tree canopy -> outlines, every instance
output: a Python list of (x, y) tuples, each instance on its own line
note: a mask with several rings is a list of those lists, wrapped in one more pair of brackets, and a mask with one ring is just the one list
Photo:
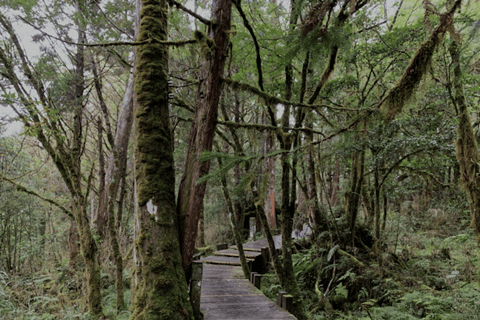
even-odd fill
[[(241, 244), (259, 233), (269, 240), (272, 280), (267, 296), (281, 289), (292, 294), (297, 319), (323, 319), (350, 312), (359, 320), (413, 309), (412, 318), (448, 313), (452, 310), (431, 311), (443, 289), (459, 290), (447, 275), (435, 283), (432, 268), (417, 266), (434, 262), (413, 253), (407, 235), (428, 228), (429, 223), (441, 223), (443, 249), (435, 254), (446, 256), (456, 240), (473, 245), (468, 254), (477, 257), (462, 263), (465, 285), (473, 283), (471, 275), (477, 276), (480, 232), (480, 192), (478, 143), (480, 70), (480, 4), (475, 0), (407, 0), (395, 1), (361, 0), (230, 1), (120, 0), (89, 1), (83, 0), (0, 0), (0, 107), (9, 109), (16, 116), (0, 117), (0, 187), (2, 196), (0, 238), (0, 289), (13, 297), (0, 306), (0, 315), (9, 317), (22, 315), (67, 318), (86, 312), (92, 317), (146, 319), (198, 318), (187, 294), (195, 254), (206, 255), (219, 242), (235, 243), (239, 249), (244, 273), (250, 272)], [(397, 279), (397, 266), (413, 271), (415, 265), (426, 272), (423, 284), (433, 295), (415, 300), (422, 288)], [(311, 232), (307, 240), (293, 241), (291, 233), (307, 224)], [(23, 123), (23, 133), (10, 136), (6, 131), (11, 121)], [(282, 254), (274, 249), (272, 234), (282, 232)], [(29, 276), (43, 302), (39, 304), (28, 292)], [(26, 281), (18, 292), (8, 283)]]

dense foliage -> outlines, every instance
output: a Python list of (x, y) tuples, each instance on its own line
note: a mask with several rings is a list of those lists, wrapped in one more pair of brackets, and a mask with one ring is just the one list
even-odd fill
[[(135, 16), (147, 17), (131, 0), (69, 1), (0, 0), (0, 109), (9, 108), (15, 116), (0, 118), (0, 319), (51, 319), (130, 318), (136, 275), (142, 273), (134, 248), (152, 236), (152, 227), (138, 230), (138, 204), (151, 213), (148, 201), (156, 197), (156, 191), (142, 183), (149, 196), (138, 200), (136, 184), (141, 178), (160, 183), (155, 165), (137, 172), (143, 163), (161, 163), (176, 181), (168, 184), (169, 219), (182, 179), (199, 167), (198, 179), (192, 186), (205, 188), (205, 197), (200, 197), (197, 253), (208, 254), (216, 243), (252, 239), (250, 218), (256, 218), (256, 237), (268, 236), (267, 210), (276, 209), (277, 228), (287, 234), (308, 223), (312, 231), (305, 239), (294, 241), (293, 255), (285, 251), (272, 266), (263, 290), (273, 300), (280, 289), (289, 291), (296, 299), (295, 315), (300, 319), (475, 319), (479, 317), (479, 214), (475, 208), (480, 202), (478, 170), (480, 59), (480, 4), (476, 1), (399, 1), (359, 0), (233, 1), (223, 66), (217, 110), (202, 114), (207, 81), (216, 76), (210, 69), (216, 48), (209, 14), (213, 1), (168, 1), (168, 11), (153, 1), (146, 1), (152, 14), (162, 21), (169, 30), (147, 29), (138, 40)], [(148, 112), (162, 104), (162, 138), (159, 143), (133, 136), (121, 145), (116, 141), (126, 127), (121, 112), (135, 101), (131, 74), (142, 75), (149, 91), (137, 84), (136, 95), (153, 102), (128, 117), (152, 122)], [(199, 164), (190, 165), (189, 150), (201, 153), (190, 131), (210, 119), (215, 133), (209, 152), (202, 152)], [(134, 148), (156, 151), (160, 144), (169, 157), (134, 156)], [(23, 132), (11, 135), (8, 128), (12, 119), (23, 124)], [(138, 51), (142, 56), (142, 71), (134, 71)], [(171, 225), (182, 225), (183, 213)], [(160, 71), (163, 81), (150, 81)], [(152, 53), (149, 46), (161, 53), (162, 59)], [(181, 250), (175, 245), (168, 245), (172, 252)], [(101, 292), (96, 305), (91, 300)]]

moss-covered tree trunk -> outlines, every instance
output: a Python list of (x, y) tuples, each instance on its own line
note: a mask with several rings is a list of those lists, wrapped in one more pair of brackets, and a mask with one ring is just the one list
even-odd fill
[(365, 151), (363, 150), (357, 150), (359, 151), (354, 151), (352, 159), (352, 168), (350, 186), (349, 190), (345, 194), (345, 209), (347, 217), (347, 221), (349, 230), (349, 242), (353, 244), (356, 223), (360, 200), (360, 197), (363, 184), (364, 161)]
[(79, 244), (78, 246), (79, 238), (77, 224), (74, 219), (74, 221), (72, 221), (69, 230), (69, 272), (73, 274), (76, 271), (79, 258), (78, 254)]
[(362, 188), (361, 198), (364, 206), (366, 216), (365, 219), (365, 224), (367, 227), (371, 227), (374, 220), (374, 204), (372, 199), (370, 187), (369, 188), (370, 181), (367, 175), (366, 180), (364, 177), (364, 185)]
[(330, 205), (333, 207), (337, 205), (338, 203), (338, 197), (337, 195), (339, 191), (340, 181), (340, 161), (337, 159), (334, 166), (334, 170), (332, 179), (331, 184), (331, 191), (329, 195), (326, 195), (330, 197)]
[[(87, 285), (87, 301), (88, 309), (94, 316), (99, 318), (103, 317), (102, 304), (100, 267), (97, 258), (98, 254), (97, 245), (90, 228), (87, 209), (88, 185), (85, 195), (82, 190), (82, 183), (81, 162), (83, 150), (84, 135), (83, 130), (83, 118), (85, 106), (84, 98), (85, 82), (85, 49), (84, 44), (86, 40), (85, 27), (85, 23), (79, 19), (78, 24), (78, 30), (77, 51), (75, 57), (76, 76), (75, 87), (75, 96), (73, 116), (73, 145), (71, 151), (68, 169), (68, 174), (72, 182), (71, 190), (73, 201), (73, 214), (77, 223), (80, 240), (80, 247), (83, 259), (85, 263), (85, 277)], [(76, 4), (77, 13), (85, 15), (87, 10), (85, 2), (79, 1)]]
[(107, 193), (108, 197), (107, 208), (107, 216), (109, 235), (109, 242), (113, 252), (113, 257), (115, 264), (116, 293), (117, 299), (116, 303), (117, 307), (117, 311), (124, 309), (123, 266), (123, 257), (120, 249), (120, 245), (118, 237), (119, 228), (118, 228), (121, 217), (121, 213), (123, 201), (121, 195), (119, 203), (118, 212), (119, 217), (116, 218), (114, 210), (117, 203), (117, 194), (122, 180), (125, 185), (126, 166), (128, 149), (128, 145), (133, 124), (133, 76), (131, 75), (128, 82), (126, 92), (124, 98), (120, 115), (117, 124), (117, 128), (113, 148), (113, 154), (108, 167), (107, 177), (112, 177), (107, 180)]
[(196, 247), (205, 247), (205, 233), (204, 216), (204, 212), (202, 209), (202, 212), (200, 214), (198, 226), (198, 234), (196, 242)]
[(478, 150), (478, 146), (471, 122), (471, 119), (468, 110), (462, 82), (462, 74), (460, 64), (460, 51), (458, 43), (453, 42), (450, 48), (450, 52), (452, 57), (452, 62), (454, 66), (454, 86), (455, 90), (454, 101), (458, 109), (458, 122), (456, 148), (456, 155), (460, 168), (461, 175), (460, 182), (461, 185), (468, 195), (471, 215), (471, 225), (477, 235), (477, 240), (480, 244), (480, 179), (479, 175), (480, 171)]
[(86, 203), (85, 199), (82, 195), (78, 195), (74, 204), (73, 213), (77, 222), (80, 241), (80, 248), (85, 265), (84, 275), (86, 280), (87, 294), (86, 296), (88, 309), (91, 314), (98, 318), (103, 318), (101, 288), (101, 280), (100, 267), (97, 260), (98, 254), (97, 244), (93, 236), (88, 218), (88, 213), (86, 209)]
[[(192, 310), (188, 297), (188, 290), (182, 265), (174, 194), (175, 182), (168, 103), (168, 48), (161, 44), (147, 44), (137, 48), (135, 83), (134, 87), (137, 101), (136, 120), (135, 173), (138, 208), (135, 224), (136, 231), (135, 248), (135, 296), (132, 306), (132, 320), (152, 319), (192, 319)], [(166, 0), (143, 0), (140, 16), (140, 22), (137, 40), (143, 41), (153, 37), (162, 40), (167, 40), (167, 28), (168, 6)]]
[[(281, 276), (283, 279), (283, 289), (292, 295), (294, 299), (292, 313), (300, 320), (306, 319), (303, 301), (298, 287), (293, 266), (292, 254), (293, 242), (291, 237), (293, 229), (293, 222), (295, 210), (296, 191), (290, 190), (291, 186), (295, 186), (289, 179), (295, 179), (290, 169), (292, 165), (284, 152), (281, 156), (282, 175), (281, 180), (281, 207), (282, 219), (281, 223), (282, 235), (283, 274)], [(285, 99), (290, 100), (292, 96), (293, 78), (293, 68), (289, 64), (285, 69)], [(278, 135), (281, 149), (287, 151), (291, 150), (293, 144), (293, 140), (297, 137), (292, 134), (284, 134)], [(290, 126), (289, 120), (291, 114), (291, 110), (290, 106), (284, 106), (284, 112), (282, 116), (282, 126), (286, 128)], [(292, 16), (291, 22), (296, 23), (296, 18)], [(300, 124), (297, 121), (296, 125)]]
[(209, 172), (210, 166), (210, 161), (200, 162), (197, 157), (204, 151), (211, 151), (214, 137), (221, 89), (221, 78), (223, 77), (228, 48), (231, 16), (231, 0), (214, 0), (212, 4), (211, 15), (212, 24), (208, 36), (214, 40), (206, 39), (199, 32), (195, 33), (201, 45), (202, 55), (205, 60), (202, 66), (200, 76), (195, 105), (195, 115), (191, 126), (187, 156), (185, 164), (185, 170), (180, 183), (177, 208), (180, 222), (180, 233), (182, 249), (182, 263), (188, 275), (194, 252), (198, 229), (198, 224), (200, 213), (203, 209), (203, 203), (206, 187), (206, 182), (197, 184), (197, 180)]
[[(327, 228), (327, 218), (321, 209), (317, 194), (317, 187), (315, 177), (315, 156), (313, 142), (313, 133), (309, 132), (305, 134), (308, 145), (307, 164), (307, 174), (306, 178), (307, 192), (307, 198), (309, 210), (311, 213), (310, 217), (312, 218), (315, 225), (315, 231), (318, 235), (322, 231)], [(307, 115), (307, 128), (313, 128), (313, 124), (311, 120), (311, 116)]]

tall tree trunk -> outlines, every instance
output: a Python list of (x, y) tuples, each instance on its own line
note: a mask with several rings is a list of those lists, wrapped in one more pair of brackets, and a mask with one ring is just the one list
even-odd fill
[[(245, 230), (244, 226), (245, 224), (245, 209), (247, 201), (244, 194), (237, 194), (235, 198), (232, 201), (235, 214), (236, 224), (241, 235), (242, 239), (248, 238), (249, 230)], [(230, 131), (233, 141), (233, 145), (236, 156), (243, 156), (245, 155), (242, 144), (238, 136), (235, 128), (229, 126), (228, 129)], [(234, 93), (235, 100), (235, 104), (234, 119), (235, 123), (240, 123), (240, 109), (239, 111), (240, 104), (237, 93)], [(236, 164), (234, 168), (234, 182), (236, 187), (240, 183), (242, 174), (240, 164)], [(224, 101), (219, 104), (225, 121), (230, 121), (230, 118), (227, 112)], [(247, 173), (250, 169), (250, 161), (245, 164), (245, 170)], [(216, 147), (221, 150), (219, 146)]]
[[(270, 230), (276, 229), (275, 200), (275, 156), (270, 156), (266, 158), (267, 154), (274, 150), (275, 146), (275, 142), (273, 133), (269, 130), (265, 130), (263, 134), (263, 141), (262, 148), (263, 156), (266, 157), (264, 162), (265, 163), (264, 168), (264, 179), (266, 179), (265, 198), (263, 208), (263, 210), (267, 218), (268, 223)], [(265, 110), (262, 115), (262, 122), (267, 125), (267, 116)]]
[[(311, 214), (310, 216), (314, 223), (316, 228), (316, 232), (320, 232), (327, 228), (328, 223), (327, 218), (323, 212), (322, 212), (317, 194), (317, 185), (315, 179), (315, 156), (313, 142), (313, 133), (308, 131), (305, 135), (308, 144), (307, 165), (307, 198), (309, 210)], [(307, 127), (312, 129), (313, 125), (310, 120), (307, 120)], [(312, 119), (308, 115), (306, 119)]]
[(214, 0), (212, 4), (211, 18), (213, 22), (208, 36), (213, 39), (214, 44), (210, 41), (203, 38), (206, 36), (196, 31), (205, 60), (202, 66), (198, 90), (196, 95), (195, 114), (190, 133), (189, 143), (184, 173), (180, 183), (177, 207), (180, 225), (180, 235), (182, 247), (182, 264), (188, 275), (194, 251), (200, 213), (203, 209), (203, 200), (205, 193), (206, 183), (197, 184), (197, 180), (209, 172), (210, 162), (199, 162), (198, 157), (204, 151), (211, 151), (213, 142), (218, 111), (218, 107), (221, 90), (221, 78), (223, 77), (228, 48), (231, 16), (231, 0)]
[(109, 114), (103, 96), (101, 81), (97, 72), (94, 59), (92, 57), (92, 65), (95, 86), (106, 124), (107, 137), (112, 149), (112, 153), (108, 163), (107, 171), (105, 171), (105, 162), (103, 152), (103, 129), (101, 119), (98, 120), (99, 130), (99, 177), (100, 181), (99, 186), (99, 203), (95, 221), (95, 226), (99, 235), (102, 240), (106, 240), (104, 243), (109, 245), (113, 252), (112, 256), (115, 264), (116, 292), (117, 298), (117, 311), (124, 309), (123, 282), (123, 260), (118, 239), (118, 232), (115, 214), (116, 200), (119, 187), (121, 182), (125, 175), (128, 146), (133, 123), (133, 73), (129, 77), (125, 93), (117, 123), (117, 127), (115, 137), (113, 136), (109, 122)]
[[(229, 218), (230, 223), (232, 231), (234, 235), (236, 245), (239, 252), (239, 256), (241, 264), (242, 270), (246, 278), (249, 278), (250, 272), (248, 265), (243, 248), (242, 237), (240, 233), (238, 223), (236, 218), (236, 214), (234, 212), (234, 206), (228, 191), (227, 181), (224, 173), (221, 177), (222, 189), (225, 201), (227, 205)], [(219, 166), (222, 166), (222, 162), (221, 158), (218, 158)]]
[[(89, 311), (96, 317), (100, 318), (103, 317), (102, 304), (100, 268), (98, 262), (98, 252), (97, 245), (90, 228), (90, 223), (88, 218), (87, 205), (88, 189), (85, 197), (82, 193), (82, 184), (81, 161), (83, 150), (83, 122), (84, 102), (85, 78), (84, 74), (85, 64), (85, 51), (84, 44), (86, 39), (85, 28), (85, 24), (81, 19), (77, 21), (78, 27), (77, 53), (75, 57), (76, 71), (76, 76), (73, 124), (73, 145), (71, 153), (71, 158), (70, 175), (72, 180), (73, 198), (73, 213), (78, 226), (78, 231), (80, 239), (80, 247), (85, 264), (85, 277), (87, 281), (87, 303)], [(87, 10), (84, 3), (77, 2), (77, 12), (81, 15), (86, 14)]]
[(454, 66), (454, 84), (455, 92), (454, 101), (459, 111), (458, 118), (459, 122), (457, 130), (456, 153), (457, 160), (460, 166), (460, 170), (461, 174), (460, 183), (462, 187), (468, 194), (471, 216), (471, 225), (477, 236), (477, 240), (480, 245), (480, 180), (479, 176), (480, 168), (478, 162), (479, 158), (478, 153), (478, 146), (471, 122), (470, 116), (467, 107), (462, 81), (462, 73), (460, 65), (460, 51), (458, 42), (453, 42), (450, 48), (450, 53), (452, 57), (452, 62)]
[(98, 176), (99, 182), (98, 189), (99, 197), (98, 206), (97, 210), (96, 217), (94, 224), (97, 230), (96, 231), (102, 240), (105, 238), (106, 222), (107, 196), (105, 185), (105, 159), (103, 149), (103, 126), (100, 116), (97, 121), (98, 137), (98, 151), (99, 171)]
[(337, 159), (335, 163), (334, 170), (334, 171), (331, 184), (332, 184), (331, 192), (329, 196), (330, 196), (330, 204), (332, 207), (336, 206), (338, 202), (338, 198), (337, 194), (339, 190), (340, 180), (340, 161)]
[[(300, 320), (306, 319), (306, 315), (304, 310), (303, 303), (294, 273), (292, 257), (292, 250), (293, 244), (291, 235), (293, 230), (293, 222), (295, 211), (294, 202), (295, 190), (290, 190), (290, 187), (296, 185), (290, 182), (290, 178), (295, 179), (291, 173), (290, 166), (287, 155), (284, 152), (281, 156), (282, 175), (281, 182), (281, 203), (282, 221), (281, 225), (282, 231), (283, 279), (283, 289), (293, 296), (294, 300), (292, 313)], [(285, 99), (290, 101), (292, 97), (293, 75), (293, 69), (291, 65), (287, 65), (285, 69)], [(292, 146), (293, 139), (297, 139), (295, 135), (289, 135), (285, 134), (279, 137), (280, 148), (285, 151), (290, 151)], [(290, 126), (289, 120), (291, 113), (291, 107), (285, 105), (282, 120), (282, 127), (287, 128)], [(291, 23), (296, 24), (296, 18), (292, 12)]]
[(97, 244), (93, 236), (89, 221), (87, 217), (88, 213), (87, 212), (85, 198), (80, 194), (75, 201), (73, 213), (78, 224), (78, 231), (80, 239), (80, 248), (85, 264), (85, 277), (87, 281), (87, 293), (86, 298), (89, 311), (96, 317), (101, 318), (103, 317), (102, 304), (100, 267), (98, 263), (98, 251)]
[(78, 234), (77, 223), (73, 220), (70, 225), (69, 232), (69, 272), (71, 273), (75, 273), (77, 267), (78, 261), (78, 246), (79, 238)]
[[(133, 75), (131, 75), (128, 82), (127, 87), (123, 102), (121, 112), (117, 124), (117, 128), (113, 147), (113, 153), (109, 163), (107, 174), (107, 213), (106, 217), (108, 222), (109, 240), (110, 245), (113, 251), (113, 258), (116, 270), (115, 275), (116, 281), (117, 311), (124, 309), (123, 270), (123, 259), (118, 238), (118, 230), (115, 213), (116, 202), (119, 187), (121, 182), (125, 182), (126, 167), (128, 146), (133, 123)], [(118, 210), (121, 219), (121, 206)]]
[[(165, 45), (150, 43), (137, 48), (135, 90), (137, 102), (136, 119), (135, 176), (137, 188), (138, 211), (135, 224), (136, 233), (135, 248), (136, 269), (135, 274), (135, 297), (132, 308), (132, 319), (138, 320), (149, 319), (192, 319), (192, 309), (189, 301), (184, 271), (182, 267), (174, 194), (175, 186), (174, 165), (168, 104), (168, 50)], [(143, 0), (139, 30), (137, 41), (144, 41), (152, 36), (161, 40), (167, 40), (167, 30), (168, 6), (166, 0)]]
[(375, 247), (377, 251), (377, 253), (380, 253), (381, 244), (380, 241), (381, 232), (380, 225), (380, 217), (381, 219), (380, 212), (381, 214), (380, 196), (381, 188), (379, 180), (380, 180), (380, 175), (379, 168), (376, 168), (374, 174), (374, 210), (375, 232)]
[(359, 151), (354, 151), (353, 155), (352, 162), (351, 184), (349, 190), (345, 194), (345, 208), (347, 217), (347, 221), (349, 229), (349, 241), (353, 246), (355, 231), (357, 217), (361, 192), (363, 183), (364, 162), (365, 150), (361, 150)]
[(196, 247), (205, 247), (205, 233), (204, 216), (204, 212), (202, 209), (202, 212), (200, 214), (198, 226), (198, 234), (196, 242)]

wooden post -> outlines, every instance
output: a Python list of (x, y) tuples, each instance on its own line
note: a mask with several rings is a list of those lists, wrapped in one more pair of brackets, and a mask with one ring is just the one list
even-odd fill
[(228, 243), (221, 243), (223, 244), (218, 244), (217, 247), (217, 251), (224, 250), (228, 249)]
[(254, 283), (254, 278), (257, 273), (255, 272), (251, 272), (250, 275), (250, 281), (253, 285)]
[(200, 309), (201, 286), (203, 271), (203, 262), (197, 260), (192, 262), (192, 274), (190, 288), (190, 298), (192, 302), (193, 311), (195, 320), (199, 320), (204, 319)]
[(285, 291), (279, 291), (278, 294), (277, 301), (277, 305), (281, 307), (284, 307), (282, 306), (283, 300), (283, 295), (285, 295), (288, 293)]
[(256, 228), (256, 218), (254, 217), (250, 217), (249, 221), (250, 231), (250, 238), (254, 240), (255, 240)]
[(270, 260), (270, 255), (268, 247), (263, 247), (262, 249), (261, 247), (262, 265), (262, 272), (265, 273), (268, 271), (268, 264)]
[(257, 273), (255, 275), (254, 273), (253, 279), (253, 283), (256, 288), (260, 289), (261, 285), (261, 281), (262, 275)]
[(253, 270), (253, 261), (252, 260), (248, 260), (247, 262), (249, 269), (249, 270)]
[(289, 312), (293, 311), (292, 310), (293, 304), (293, 296), (288, 294), (284, 294), (282, 297), (282, 308)]

